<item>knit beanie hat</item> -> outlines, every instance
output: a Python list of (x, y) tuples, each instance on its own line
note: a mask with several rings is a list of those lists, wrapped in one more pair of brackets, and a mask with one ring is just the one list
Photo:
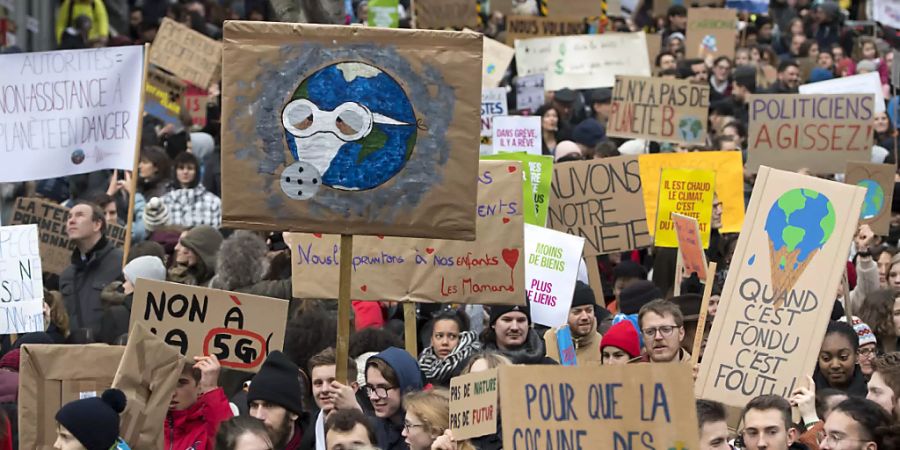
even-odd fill
[(641, 354), (640, 347), (640, 342), (638, 334), (632, 322), (628, 320), (624, 320), (612, 326), (603, 336), (600, 345), (600, 351), (609, 346), (616, 347), (623, 350), (633, 358), (637, 357)]
[(819, 67), (815, 67), (810, 73), (809, 82), (812, 83), (833, 79), (834, 77), (833, 73), (827, 69)]
[(582, 155), (580, 148), (575, 143), (571, 141), (566, 140), (558, 143), (554, 151), (554, 161), (558, 161), (561, 157), (567, 156), (571, 154), (575, 154)]
[(520, 312), (525, 314), (530, 325), (531, 322), (530, 309), (530, 302), (526, 302), (526, 306), (517, 305), (513, 306), (507, 305), (494, 305), (490, 307), (490, 318), (489, 325), (493, 326), (502, 315), (512, 312)]
[(630, 285), (621, 291), (619, 295), (618, 303), (620, 311), (624, 314), (637, 314), (643, 305), (653, 300), (664, 298), (663, 294), (657, 286), (652, 281), (646, 280), (640, 280)]
[(157, 256), (141, 256), (131, 261), (124, 267), (123, 272), (125, 278), (134, 285), (139, 277), (141, 278), (158, 281), (165, 281), (166, 277), (166, 269), (162, 261)]
[(217, 266), (217, 255), (220, 247), (223, 241), (223, 237), (217, 229), (210, 226), (200, 225), (189, 230), (180, 240), (181, 244), (186, 247), (195, 252), (209, 270), (214, 270)]
[(4, 355), (0, 360), (0, 368), (4, 369), (8, 369), (15, 372), (19, 372), (20, 362), (20, 349), (16, 348), (11, 350)]
[(857, 73), (864, 71), (869, 72), (873, 72), (877, 71), (877, 65), (875, 61), (869, 59), (865, 59), (858, 62), (856, 68)]
[(168, 225), (169, 221), (169, 210), (159, 197), (152, 197), (147, 203), (143, 212), (143, 219), (145, 227), (148, 232), (151, 232), (155, 229)]
[(596, 305), (595, 300), (594, 293), (591, 287), (580, 281), (576, 281), (571, 308), (589, 305)]
[(88, 450), (108, 450), (117, 442), (119, 435), (119, 415), (125, 408), (127, 400), (125, 394), (117, 389), (107, 389), (100, 398), (95, 397), (78, 400), (68, 403), (59, 410), (55, 417), (57, 422), (64, 427)]
[(279, 351), (273, 351), (268, 356), (257, 374), (252, 380), (247, 397), (248, 404), (256, 400), (260, 400), (279, 405), (298, 415), (302, 415), (303, 409), (301, 402), (302, 392), (300, 381), (299, 367), (295, 364), (283, 353)]
[[(852, 325), (858, 336), (859, 342), (859, 347), (868, 344), (873, 344), (877, 343), (876, 337), (870, 326), (863, 322), (857, 316), (852, 316)], [(846, 316), (842, 316), (838, 321), (846, 323)], [(0, 367), (2, 367), (2, 359), (0, 359)]]
[(598, 120), (589, 118), (584, 120), (576, 126), (572, 133), (572, 140), (576, 143), (584, 145), (589, 148), (595, 148), (600, 142), (606, 138), (606, 129)]
[(614, 267), (613, 274), (616, 279), (624, 277), (627, 278), (634, 278), (642, 280), (646, 280), (648, 274), (646, 269), (639, 264), (631, 260), (624, 260)]

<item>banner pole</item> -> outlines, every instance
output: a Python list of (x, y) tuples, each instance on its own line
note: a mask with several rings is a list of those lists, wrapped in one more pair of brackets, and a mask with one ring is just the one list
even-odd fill
[(338, 310), (338, 316), (336, 348), (337, 359), (336, 364), (336, 378), (340, 383), (347, 384), (355, 380), (348, 380), (348, 370), (350, 327), (351, 304), (350, 295), (353, 246), (353, 235), (342, 234), (341, 238)]
[(416, 304), (412, 302), (403, 302), (404, 322), (404, 330), (405, 346), (407, 351), (414, 359), (418, 360), (417, 347), (417, 325)]
[(699, 362), (699, 356), (708, 314), (708, 306), (711, 295), (715, 277), (717, 263), (713, 262), (708, 264), (706, 282), (700, 307), (701, 307), (696, 330), (694, 338), (691, 356), (691, 361), (692, 367)]
[(133, 158), (133, 162), (126, 228), (124, 240), (122, 265), (124, 267), (128, 259), (132, 240), (132, 230), (134, 218), (135, 200), (138, 175), (138, 169), (140, 154), (142, 135), (142, 123), (145, 100), (146, 84), (149, 61), (149, 44), (145, 43), (143, 47), (143, 63), (142, 76), (140, 86), (139, 117)]
[(592, 256), (583, 257), (588, 272), (589, 284), (594, 292), (595, 302), (599, 307), (606, 308), (606, 303), (603, 293), (602, 280), (597, 262), (597, 258)]

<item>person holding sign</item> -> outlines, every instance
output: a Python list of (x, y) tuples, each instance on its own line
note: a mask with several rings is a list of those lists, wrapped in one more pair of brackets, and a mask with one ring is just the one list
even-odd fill
[[(597, 331), (597, 321), (594, 313), (595, 303), (593, 290), (586, 284), (580, 281), (576, 281), (572, 302), (568, 315), (567, 323), (572, 335), (575, 348), (576, 360), (581, 365), (593, 365), (600, 364), (601, 358), (599, 345), (602, 337)], [(555, 361), (560, 362), (560, 355), (556, 332), (559, 328), (551, 328), (546, 331), (544, 335), (547, 351), (547, 357)]]
[(645, 359), (651, 363), (685, 362), (690, 361), (691, 355), (680, 347), (685, 336), (684, 321), (682, 312), (678, 305), (667, 300), (657, 299), (648, 303), (641, 308), (638, 317), (640, 328), (643, 334), (646, 353)]
[(546, 347), (537, 332), (531, 328), (530, 306), (509, 306), (497, 305), (491, 307), (489, 327), (482, 332), (481, 339), (485, 350), (497, 352), (507, 357), (515, 364), (556, 364), (554, 360), (546, 357)]
[(359, 389), (357, 381), (357, 367), (354, 361), (348, 359), (347, 375), (350, 384), (344, 385), (336, 380), (336, 355), (334, 347), (329, 347), (310, 358), (308, 365), (312, 388), (313, 398), (319, 411), (315, 424), (315, 433), (307, 433), (303, 438), (302, 444), (314, 445), (318, 448), (323, 448), (325, 440), (325, 423), (332, 413), (340, 408), (351, 409), (357, 408), (355, 395)]
[(211, 449), (214, 445), (215, 437), (220, 423), (233, 416), (228, 400), (222, 388), (217, 386), (221, 367), (215, 355), (194, 357), (195, 364), (185, 363), (170, 404), (165, 423), (164, 442), (166, 448), (184, 449), (193, 447), (197, 449)]

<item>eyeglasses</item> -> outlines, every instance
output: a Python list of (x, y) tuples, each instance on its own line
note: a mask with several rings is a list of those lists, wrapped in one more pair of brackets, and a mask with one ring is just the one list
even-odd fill
[(653, 338), (656, 336), (657, 332), (661, 333), (663, 337), (667, 337), (671, 336), (674, 330), (680, 328), (679, 326), (661, 326), (656, 328), (649, 328), (642, 330), (643, 335), (647, 338)]
[(869, 440), (857, 439), (852, 439), (842, 435), (830, 434), (824, 431), (820, 431), (817, 435), (817, 441), (820, 446), (828, 444), (829, 447), (834, 448), (839, 446), (841, 442), (845, 441), (852, 442), (869, 442)]
[(876, 349), (868, 348), (864, 349), (859, 349), (858, 352), (859, 356), (871, 357), (876, 355)]
[(404, 428), (409, 434), (410, 430), (415, 428), (420, 427), (424, 428), (427, 425), (423, 424), (414, 424), (407, 421), (405, 421), (404, 424)]
[(379, 399), (384, 399), (388, 397), (388, 393), (390, 390), (397, 389), (397, 387), (379, 387), (377, 386), (373, 387), (366, 385), (365, 388), (368, 396), (370, 397), (374, 396)]

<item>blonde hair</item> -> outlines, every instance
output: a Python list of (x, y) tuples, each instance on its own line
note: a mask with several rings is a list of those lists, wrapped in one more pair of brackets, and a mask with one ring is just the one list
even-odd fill
[(430, 434), (434, 436), (438, 436), (444, 433), (449, 427), (449, 405), (450, 397), (448, 389), (438, 388), (434, 388), (427, 391), (410, 392), (404, 396), (404, 406), (406, 411), (413, 414), (423, 422), (425, 430)]
[(513, 362), (507, 357), (499, 353), (491, 351), (484, 351), (473, 355), (469, 360), (462, 372), (463, 375), (471, 373), (471, 370), (474, 363), (480, 360), (485, 360), (490, 370), (505, 365), (513, 365)]

